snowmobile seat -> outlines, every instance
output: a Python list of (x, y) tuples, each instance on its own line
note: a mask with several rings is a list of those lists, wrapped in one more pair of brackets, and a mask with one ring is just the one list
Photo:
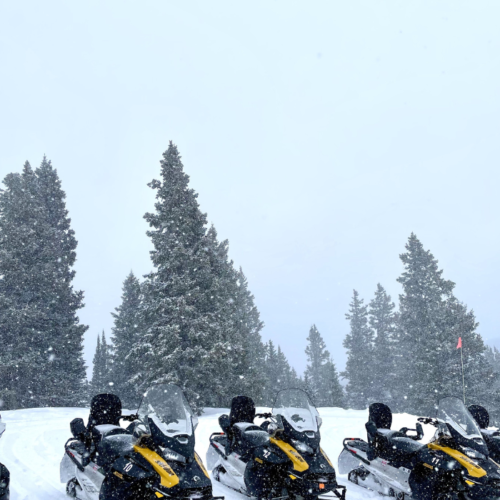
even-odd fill
[(122, 415), (122, 405), (119, 397), (113, 394), (105, 393), (103, 394), (98, 394), (92, 398), (89, 419), (87, 428), (90, 432), (95, 426), (99, 426), (105, 424), (110, 424), (115, 426), (119, 426), (119, 422)]
[(392, 445), (393, 451), (395, 454), (410, 455), (415, 453), (419, 451), (424, 445), (421, 443), (410, 438), (404, 437), (394, 436), (389, 440), (389, 444)]
[(486, 429), (489, 425), (489, 414), (487, 410), (483, 407), (479, 405), (471, 405), (467, 408), (471, 414), (480, 428), (482, 430)]
[(133, 450), (135, 439), (133, 435), (127, 434), (112, 434), (114, 435), (109, 435), (104, 439), (101, 440), (97, 446), (97, 452), (94, 459), (97, 465), (101, 466), (106, 466), (107, 464), (111, 464), (120, 456), (129, 453)]
[(112, 436), (119, 435), (130, 435), (130, 432), (122, 427), (110, 424), (105, 424), (101, 425), (93, 426), (92, 433), (92, 437), (93, 441), (96, 446), (101, 442)]

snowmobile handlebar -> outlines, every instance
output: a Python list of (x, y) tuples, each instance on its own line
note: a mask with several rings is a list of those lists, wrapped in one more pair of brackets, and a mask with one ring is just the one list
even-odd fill
[(138, 415), (136, 414), (133, 414), (129, 415), (122, 415), (120, 418), (123, 420), (132, 422), (138, 419)]
[(258, 418), (256, 417), (265, 418), (270, 418), (272, 415), (272, 413), (256, 413), (255, 417)]
[(428, 417), (421, 417), (417, 418), (417, 421), (422, 423), (425, 424), (429, 424), (434, 426), (437, 427), (439, 423), (440, 422), (436, 419)]

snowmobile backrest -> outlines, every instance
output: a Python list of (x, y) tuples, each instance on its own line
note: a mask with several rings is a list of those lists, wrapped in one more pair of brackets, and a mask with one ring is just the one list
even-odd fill
[(119, 426), (122, 410), (122, 405), (119, 397), (113, 394), (104, 393), (106, 394), (98, 394), (92, 398), (88, 426), (88, 430), (92, 430), (96, 426), (105, 424), (109, 424)]
[(230, 425), (232, 426), (236, 423), (246, 422), (249, 423), (253, 423), (255, 416), (256, 412), (255, 405), (253, 401), (250, 397), (244, 396), (237, 396), (232, 399), (230, 414)]
[(380, 403), (372, 403), (369, 408), (369, 421), (373, 422), (377, 429), (390, 429), (392, 424), (392, 413), (390, 409), (387, 405)]
[(478, 425), (479, 425), (480, 429), (486, 429), (489, 425), (489, 414), (487, 410), (483, 407), (479, 405), (471, 405), (467, 408), (472, 415)]
[(70, 423), (70, 429), (73, 436), (74, 437), (78, 439), (83, 439), (87, 431), (84, 422), (82, 418), (74, 418)]
[(230, 427), (230, 419), (228, 415), (227, 414), (223, 414), (222, 416), (221, 414), (218, 420), (220, 426), (223, 432), (227, 434)]

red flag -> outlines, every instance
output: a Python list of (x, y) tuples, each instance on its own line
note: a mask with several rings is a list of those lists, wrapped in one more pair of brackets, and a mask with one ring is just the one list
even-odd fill
[(458, 341), (457, 348), (457, 349), (462, 348), (462, 340), (460, 336)]

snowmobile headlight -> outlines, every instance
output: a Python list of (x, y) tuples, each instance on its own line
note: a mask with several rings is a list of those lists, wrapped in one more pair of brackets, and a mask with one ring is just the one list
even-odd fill
[(292, 443), (297, 450), (301, 452), (313, 454), (314, 452), (314, 450), (308, 445), (307, 444), (297, 440), (292, 440), (291, 439)]
[(485, 455), (471, 448), (467, 447), (462, 447), (462, 450), (467, 457), (475, 459), (480, 459), (484, 460), (486, 459)]
[(163, 457), (167, 460), (171, 460), (179, 462), (186, 463), (186, 458), (182, 455), (168, 448), (161, 448)]

